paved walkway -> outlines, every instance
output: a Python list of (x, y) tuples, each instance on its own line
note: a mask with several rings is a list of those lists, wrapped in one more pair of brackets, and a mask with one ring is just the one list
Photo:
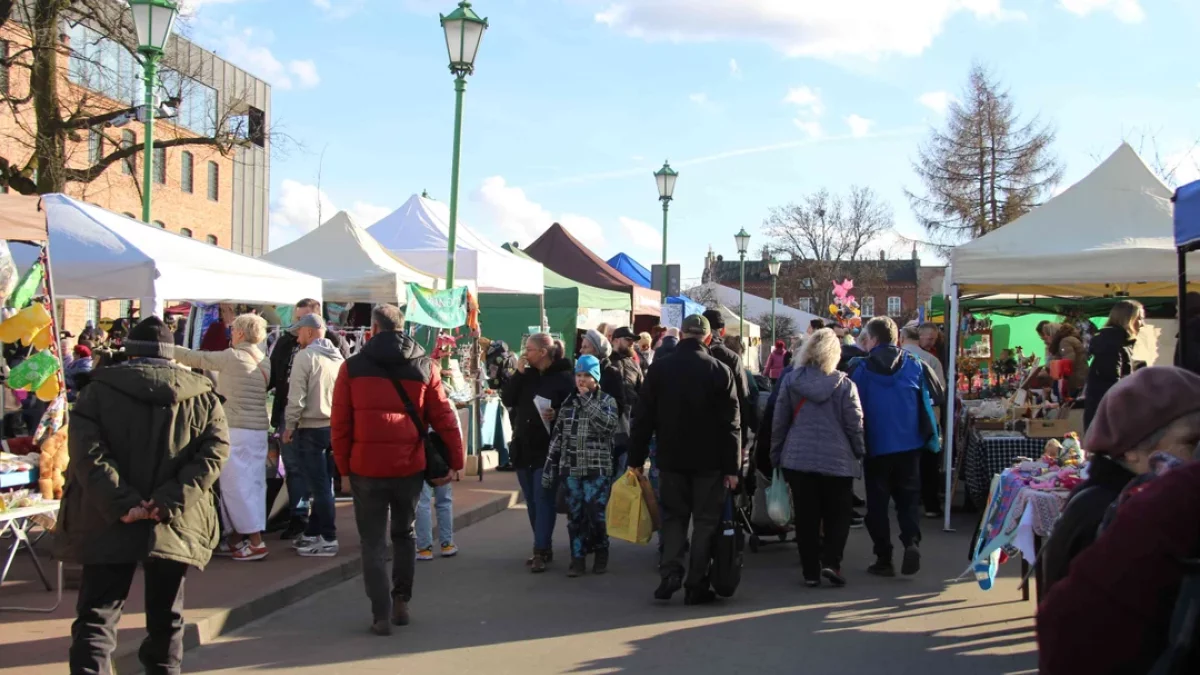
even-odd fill
[[(530, 545), (529, 524), (520, 506), (457, 537), (462, 552), (458, 558), (419, 564), (412, 625), (385, 639), (366, 633), (370, 610), (359, 580), (352, 580), (187, 654), (185, 670), (190, 673), (322, 675), (380, 673), (531, 675), (566, 673), (685, 673), (692, 675), (747, 673), (803, 673), (807, 675), (986, 675), (1037, 673), (1032, 602), (1022, 602), (1016, 589), (1018, 565), (1008, 564), (994, 591), (984, 592), (973, 582), (951, 583), (965, 566), (971, 521), (960, 520), (958, 534), (926, 531), (924, 569), (916, 578), (876, 579), (864, 574), (871, 548), (865, 530), (853, 531), (845, 567), (851, 585), (844, 589), (802, 587), (794, 546), (771, 546), (748, 556), (742, 588), (734, 599), (706, 608), (683, 607), (681, 593), (670, 606), (659, 606), (650, 597), (656, 582), (653, 548), (616, 543), (608, 576), (566, 579), (564, 562), (556, 561), (547, 575), (532, 576), (522, 564)], [(560, 522), (556, 540), (557, 553), (565, 552), (565, 526)]]
[[(215, 559), (204, 572), (189, 572), (186, 595), (187, 643), (188, 649), (359, 575), (359, 543), (349, 500), (338, 503), (340, 556), (333, 558), (300, 558), (277, 535), (267, 538), (272, 554), (261, 562), (237, 563), (227, 559)], [(61, 675), (65, 670), (70, 627), (74, 617), (75, 591), (64, 591), (62, 606), (53, 614), (0, 613), (0, 675)], [(455, 485), (456, 530), (502, 512), (516, 502), (517, 487), (514, 473), (488, 474), (483, 482), (470, 477)], [(117, 666), (122, 675), (137, 672), (136, 649), (145, 632), (140, 573), (137, 575), (120, 627)], [(40, 586), (25, 553), (21, 552), (0, 593), (0, 605), (50, 606), (54, 597)], [(49, 539), (41, 547), (44, 559), (49, 558)], [(7, 555), (7, 540), (0, 548)]]

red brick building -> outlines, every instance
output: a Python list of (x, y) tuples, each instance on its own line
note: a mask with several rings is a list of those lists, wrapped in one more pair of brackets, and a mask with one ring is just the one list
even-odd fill
[[(151, 226), (256, 257), (267, 251), (270, 147), (264, 125), (270, 114), (270, 86), (177, 34), (169, 42), (163, 72), (164, 85), (175, 76), (173, 93), (181, 93), (182, 102), (174, 119), (155, 121), (156, 139), (213, 136), (221, 123), (244, 129), (258, 128), (227, 156), (207, 145), (187, 145), (157, 151)], [(91, 111), (120, 110), (141, 97), (140, 70), (128, 49), (81, 23), (64, 25), (60, 40), (58, 97), (68, 107), (86, 99)], [(71, 196), (140, 220), (142, 167), (140, 155), (129, 162), (115, 162), (90, 183), (68, 183), (66, 191)], [(108, 125), (83, 131), (67, 141), (67, 163), (70, 168), (87, 168), (119, 145), (141, 143), (143, 124), (133, 121), (121, 127)], [(30, 87), (29, 52), (21, 53), (32, 44), (27, 27), (16, 20), (0, 26), (0, 56), (14, 55), (15, 65), (0, 69), (0, 94), (18, 100), (26, 97)], [(31, 103), (14, 106), (0, 104), (0, 155), (21, 166), (33, 153), (34, 110)], [(61, 326), (77, 335), (87, 321), (126, 315), (129, 301), (69, 300), (59, 303)]]
[[(777, 287), (779, 299), (785, 304), (823, 317), (830, 314), (828, 306), (832, 301), (832, 283), (847, 278), (855, 282), (854, 293), (864, 316), (888, 315), (901, 324), (916, 317), (918, 307), (929, 299), (921, 291), (921, 263), (915, 252), (909, 260), (870, 260), (827, 262), (807, 262), (786, 260), (782, 262)], [(727, 260), (710, 252), (705, 265), (704, 282), (712, 281), (737, 289), (740, 279), (740, 261), (735, 258)], [(769, 299), (772, 294), (772, 282), (766, 258), (745, 261), (745, 288), (747, 294)]]

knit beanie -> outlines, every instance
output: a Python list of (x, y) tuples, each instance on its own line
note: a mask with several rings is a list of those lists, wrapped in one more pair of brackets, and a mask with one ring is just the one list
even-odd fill
[(575, 368), (576, 374), (584, 373), (589, 375), (598, 383), (601, 378), (600, 365), (599, 361), (595, 356), (589, 355), (583, 355), (577, 360)]
[(1200, 412), (1200, 376), (1184, 369), (1173, 367), (1149, 367), (1141, 369), (1122, 379), (1107, 392), (1099, 404), (1096, 414), (1086, 434), (1083, 447), (1087, 452), (1115, 456), (1129, 451), (1154, 433), (1178, 419), (1194, 412)]
[(155, 316), (150, 316), (135, 326), (130, 332), (123, 344), (127, 355), (131, 357), (156, 358), (172, 359), (174, 355), (174, 335), (162, 320)]
[(611, 344), (604, 335), (595, 330), (588, 330), (585, 334), (585, 339), (591, 343), (599, 359), (606, 359), (610, 357), (612, 353), (612, 349)]

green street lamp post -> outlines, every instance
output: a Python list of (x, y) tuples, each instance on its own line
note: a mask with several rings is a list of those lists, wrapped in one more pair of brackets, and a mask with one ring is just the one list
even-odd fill
[(444, 31), (449, 55), (449, 69), (455, 76), (456, 99), (450, 196), (449, 235), (448, 239), (446, 288), (454, 288), (455, 281), (456, 235), (463, 103), (466, 76), (473, 73), (475, 58), (484, 33), (488, 27), (488, 19), (479, 17), (472, 9), (470, 2), (463, 0), (454, 11), (448, 15), (440, 16), (441, 25)]
[(672, 200), (678, 172), (671, 168), (668, 162), (664, 162), (663, 167), (654, 174), (663, 208), (663, 221), (662, 234), (663, 238), (662, 251), (662, 300), (664, 304), (668, 296), (668, 290), (669, 286), (667, 268), (668, 234), (668, 215), (669, 205)]
[(742, 228), (735, 236), (740, 262), (739, 312), (739, 340), (744, 340), (745, 307), (744, 303), (745, 289), (745, 259), (749, 244), (750, 235)]
[(776, 332), (776, 313), (777, 291), (777, 282), (780, 271), (781, 262), (772, 256), (768, 263), (768, 269), (772, 279), (772, 290), (771, 337), (772, 349), (777, 341)]
[(142, 190), (142, 220), (146, 223), (151, 223), (151, 208), (153, 177), (153, 135), (158, 66), (165, 52), (166, 44), (172, 32), (173, 24), (178, 14), (177, 4), (172, 0), (128, 0), (134, 22), (138, 43), (137, 50), (142, 59), (144, 86), (144, 115), (143, 162), (144, 170)]

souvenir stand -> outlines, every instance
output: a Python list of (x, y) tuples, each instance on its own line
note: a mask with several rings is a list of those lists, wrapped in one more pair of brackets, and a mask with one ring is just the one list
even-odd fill
[[(53, 528), (61, 496), (66, 458), (66, 402), (54, 293), (49, 274), (51, 263), (45, 215), (37, 197), (0, 194), (0, 301), (6, 307), (0, 327), (0, 342), (9, 346), (5, 351), (3, 394), (0, 398), (0, 418), (6, 414), (4, 401), (10, 401), (14, 391), (48, 406), (31, 436), (8, 439), (9, 424), (6, 419), (3, 450), (0, 454), (0, 524), (0, 549), (5, 551), (0, 583), (5, 579), (18, 552), (25, 550), (45, 590), (57, 593), (53, 606), (45, 608), (0, 607), (0, 610), (48, 613), (57, 609), (62, 597), (62, 563), (57, 563), (57, 583), (52, 585), (36, 549), (39, 541)], [(9, 245), (33, 248), (33, 262), (20, 278)]]
[[(963, 338), (962, 308), (982, 299), (1018, 294), (1063, 298), (1171, 297), (1176, 293), (1175, 248), (1172, 236), (1171, 193), (1128, 145), (1124, 144), (1079, 182), (1017, 220), (952, 250), (945, 280), (949, 309), (946, 320), (949, 330), (950, 353), (958, 355)], [(986, 578), (999, 559), (992, 554), (1005, 548), (1005, 541), (995, 537), (1027, 527), (1035, 535), (1046, 535), (1071, 476), (1041, 460), (1049, 439), (1060, 438), (1075, 427), (1069, 413), (1067, 419), (1029, 420), (1022, 440), (1007, 449), (1004, 466), (986, 466), (987, 473), (999, 468), (1000, 480), (990, 492), (979, 544), (974, 548), (976, 571)], [(960, 441), (960, 397), (950, 396), (947, 407), (946, 495), (944, 528), (950, 529), (954, 449)], [(1011, 408), (1038, 405), (1036, 400), (1022, 400), (1018, 390), (998, 421), (1002, 427), (1011, 423)], [(1020, 500), (1021, 490), (1034, 488), (1035, 483), (1053, 495), (1028, 508), (1032, 491)], [(950, 359), (948, 382), (960, 382), (959, 359)], [(1037, 554), (1035, 546), (1019, 549), (1033, 562)], [(1029, 434), (1029, 426), (1041, 427), (1042, 433)], [(1004, 483), (1005, 475), (1016, 486), (1014, 490)], [(996, 431), (1018, 438), (1005, 428)]]
[(466, 287), (437, 291), (422, 288), (416, 284), (409, 284), (405, 309), (406, 329), (436, 362), (441, 362), (443, 384), (449, 398), (456, 408), (466, 451), (466, 475), (477, 475), (482, 482), (484, 471), (495, 466), (487, 466), (480, 450), (482, 419), (486, 407), (499, 401), (497, 396), (484, 390), (483, 356), (478, 341), (480, 334), (480, 313), (474, 297)]

